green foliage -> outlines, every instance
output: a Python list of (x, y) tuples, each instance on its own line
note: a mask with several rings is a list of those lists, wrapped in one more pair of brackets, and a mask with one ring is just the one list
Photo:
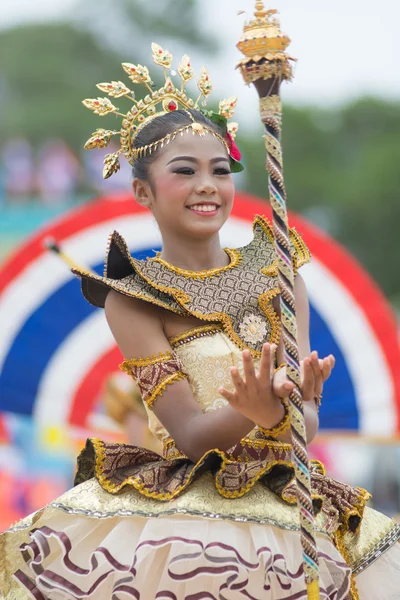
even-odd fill
[[(400, 281), (397, 275), (400, 252), (398, 229), (400, 220), (399, 184), (400, 144), (400, 104), (365, 98), (341, 109), (322, 110), (316, 107), (302, 108), (286, 107), (284, 111), (283, 130), (284, 170), (289, 207), (323, 227), (354, 254), (398, 307), (400, 303)], [(262, 197), (267, 197), (267, 178), (265, 170), (265, 150), (260, 127), (260, 137), (239, 139), (239, 147), (245, 153), (246, 190)]]
[(50, 25), (36, 25), (3, 32), (0, 37), (0, 69), (2, 76), (4, 90), (1, 99), (2, 111), (7, 117), (0, 122), (0, 136), (2, 140), (19, 134), (24, 135), (36, 146), (50, 137), (60, 137), (64, 139), (76, 149), (81, 147), (89, 133), (99, 125), (93, 116), (81, 104), (83, 97), (97, 96), (98, 90), (93, 86), (93, 82), (104, 81), (115, 75), (116, 57), (101, 48), (96, 40), (66, 24)]
[[(126, 77), (120, 66), (121, 61), (151, 64), (151, 43), (161, 36), (173, 39), (175, 44), (185, 43), (186, 52), (198, 47), (207, 52), (215, 51), (216, 46), (208, 36), (200, 32), (197, 26), (199, 6), (191, 0), (160, 0), (155, 11), (153, 3), (139, 0), (122, 0), (116, 4), (114, 0), (88, 0), (83, 4), (79, 1), (71, 15), (74, 23), (32, 24), (0, 32), (0, 111), (6, 118), (0, 120), (0, 141), (16, 135), (24, 135), (36, 145), (51, 137), (62, 137), (75, 149), (80, 149), (93, 130), (100, 126), (114, 128), (116, 117), (107, 117), (99, 123), (99, 119), (82, 106), (81, 102), (84, 97), (95, 97), (103, 94), (95, 87), (96, 83), (120, 78), (125, 81)], [(115, 103), (124, 113), (129, 106), (124, 98)], [(158, 69), (160, 74), (159, 83), (163, 81), (162, 70)]]

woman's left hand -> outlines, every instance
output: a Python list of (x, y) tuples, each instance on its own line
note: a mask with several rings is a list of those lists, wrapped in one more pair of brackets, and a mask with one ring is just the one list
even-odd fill
[[(319, 359), (317, 351), (313, 351), (309, 357), (307, 357), (300, 362), (301, 382), (301, 390), (304, 401), (310, 401), (322, 395), (323, 387), (324, 383), (330, 376), (335, 363), (335, 359), (332, 354), (323, 359)], [(284, 389), (283, 385), (289, 381), (286, 375), (286, 369), (283, 367), (274, 374), (273, 387), (274, 391), (278, 396), (283, 397), (281, 390)]]

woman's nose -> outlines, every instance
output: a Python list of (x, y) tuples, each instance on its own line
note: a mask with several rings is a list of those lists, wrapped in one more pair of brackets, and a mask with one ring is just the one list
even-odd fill
[(209, 194), (207, 195), (213, 194), (217, 192), (217, 188), (215, 184), (209, 176), (203, 176), (198, 183), (197, 188), (197, 193), (202, 194)]

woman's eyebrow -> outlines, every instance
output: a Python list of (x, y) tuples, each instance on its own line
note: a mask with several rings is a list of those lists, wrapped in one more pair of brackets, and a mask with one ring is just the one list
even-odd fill
[[(191, 162), (198, 162), (198, 161), (195, 157), (185, 156), (179, 156), (181, 157), (176, 157), (171, 160), (167, 165), (177, 161), (184, 160)], [(226, 157), (217, 157), (210, 160), (211, 163), (215, 163), (217, 162), (224, 161), (229, 162), (228, 158)]]

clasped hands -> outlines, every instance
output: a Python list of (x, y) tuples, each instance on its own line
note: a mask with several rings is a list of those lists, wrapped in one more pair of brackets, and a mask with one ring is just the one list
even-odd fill
[[(245, 349), (242, 354), (244, 371), (243, 378), (236, 367), (231, 367), (231, 374), (234, 390), (230, 391), (225, 388), (220, 388), (219, 392), (229, 403), (232, 407), (254, 423), (268, 429), (273, 427), (284, 417), (283, 399), (288, 397), (294, 388), (294, 384), (287, 378), (286, 371), (284, 367), (274, 372), (274, 359), (277, 346), (266, 343), (263, 347), (258, 370), (256, 370), (250, 351)], [(310, 355), (301, 361), (301, 389), (304, 402), (310, 402), (322, 394), (324, 382), (330, 377), (335, 361), (333, 355), (320, 359), (317, 352), (313, 351)]]

